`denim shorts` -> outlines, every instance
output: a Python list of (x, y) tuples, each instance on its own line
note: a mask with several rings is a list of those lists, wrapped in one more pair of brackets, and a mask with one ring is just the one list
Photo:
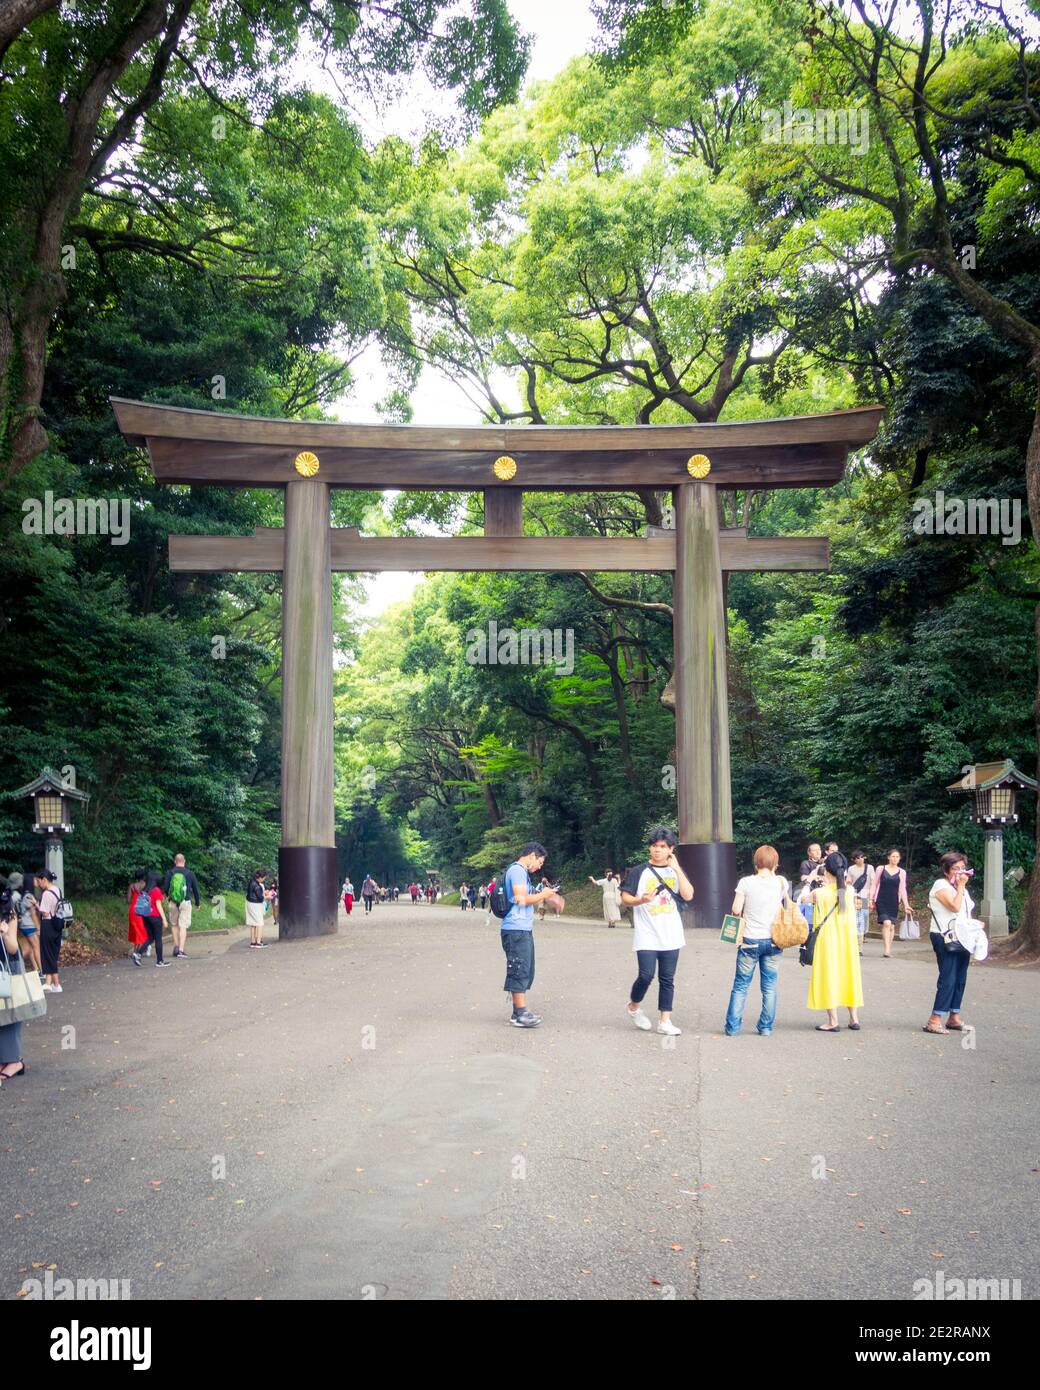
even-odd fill
[(533, 984), (535, 969), (534, 935), (532, 931), (514, 930), (502, 930), (501, 940), (507, 963), (504, 990), (509, 993), (526, 993)]

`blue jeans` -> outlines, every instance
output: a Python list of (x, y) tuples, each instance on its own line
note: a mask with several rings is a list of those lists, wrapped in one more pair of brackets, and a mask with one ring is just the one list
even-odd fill
[(811, 902), (798, 904), (799, 908), (806, 920), (811, 930), (813, 923), (814, 906)]
[(869, 907), (855, 909), (857, 934), (861, 937), (864, 937), (867, 931), (869, 923)]
[(734, 1036), (740, 1033), (749, 988), (757, 965), (760, 973), (762, 1006), (756, 1030), (765, 1036), (772, 1032), (776, 1013), (776, 985), (778, 969), (776, 957), (783, 952), (770, 941), (743, 944), (737, 951), (736, 968), (725, 1024), (726, 1036)]
[(973, 957), (966, 949), (958, 944), (953, 951), (948, 950), (940, 933), (930, 932), (930, 938), (937, 961), (939, 973), (933, 1011), (936, 1015), (959, 1013), (965, 989), (968, 970)]

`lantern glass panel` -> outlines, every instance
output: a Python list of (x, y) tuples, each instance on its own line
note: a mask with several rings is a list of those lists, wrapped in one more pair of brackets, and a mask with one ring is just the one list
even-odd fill
[(1010, 817), (1014, 810), (1014, 789), (1009, 786), (993, 788), (991, 792), (991, 805), (990, 816), (995, 817)]
[(62, 823), (62, 804), (63, 800), (60, 795), (41, 794), (37, 796), (37, 819), (39, 824), (56, 825)]
[(979, 789), (974, 792), (975, 814), (976, 820), (984, 820), (990, 817), (990, 791)]

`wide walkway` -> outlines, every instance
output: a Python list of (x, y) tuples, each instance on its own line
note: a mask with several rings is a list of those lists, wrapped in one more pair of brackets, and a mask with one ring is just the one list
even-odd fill
[(867, 943), (863, 1032), (817, 1035), (804, 1004), (808, 977), (792, 952), (781, 962), (777, 1032), (757, 1037), (753, 993), (744, 1036), (720, 1035), (734, 951), (698, 934), (680, 959), (675, 1017), (685, 1034), (675, 1041), (636, 1031), (623, 1014), (634, 966), (630, 931), (565, 920), (540, 926), (533, 1005), (546, 1020), (535, 1032), (509, 1028), (499, 937), (479, 913), (407, 905), (344, 918), (339, 937), (249, 951), (242, 931), (214, 939), (165, 972), (124, 962), (63, 972), (65, 988), (44, 1021), (25, 1027), (29, 1075), (0, 1089), (0, 1290), (11, 1299), (25, 1277), (129, 1279), (133, 1298), (859, 1298), (908, 1300), (922, 1278), (1021, 1278), (1023, 1298), (1035, 1298), (1040, 1154), (1036, 1140), (1040, 1059), (1036, 973), (972, 966), (964, 1014), (977, 1030), (965, 1039), (923, 1035), (936, 971), (920, 950), (886, 961)]

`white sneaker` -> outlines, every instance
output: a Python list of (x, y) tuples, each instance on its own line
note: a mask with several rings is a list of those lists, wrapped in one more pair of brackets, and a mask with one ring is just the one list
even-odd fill
[(43, 992), (53, 992), (54, 988), (53, 984), (47, 983), (43, 983), (41, 987)]
[(633, 1011), (626, 1007), (626, 1012), (638, 1029), (645, 1031), (650, 1030), (652, 1026), (651, 1020), (645, 1015), (641, 1009)]
[(660, 1021), (657, 1026), (656, 1031), (660, 1034), (675, 1036), (681, 1035), (682, 1030), (673, 1024), (670, 1019)]

